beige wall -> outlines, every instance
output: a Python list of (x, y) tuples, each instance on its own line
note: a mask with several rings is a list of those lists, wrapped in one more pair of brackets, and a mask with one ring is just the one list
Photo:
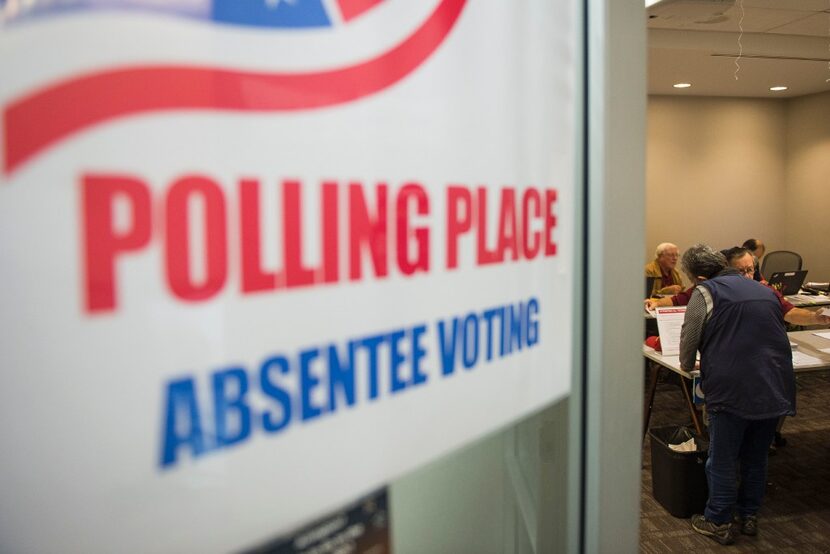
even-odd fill
[(809, 270), (807, 279), (813, 281), (830, 281), (830, 92), (793, 99), (788, 102), (787, 149), (786, 210), (785, 239), (784, 246), (801, 254), (804, 261), (804, 268)]
[(726, 248), (752, 237), (764, 239), (769, 250), (788, 249), (800, 252), (804, 258), (809, 280), (830, 280), (830, 260), (827, 255), (830, 242), (830, 115), (830, 92), (791, 100), (658, 96), (650, 96), (648, 108), (646, 214), (646, 257), (651, 260), (655, 245), (664, 241), (675, 242), (682, 250), (697, 242), (705, 242), (717, 248)]

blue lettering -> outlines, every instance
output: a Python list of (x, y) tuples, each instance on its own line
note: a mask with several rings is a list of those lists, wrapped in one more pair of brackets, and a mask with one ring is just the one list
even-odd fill
[(355, 382), (354, 359), (354, 343), (350, 342), (348, 347), (349, 351), (348, 362), (344, 363), (340, 358), (335, 345), (330, 345), (328, 348), (329, 388), (329, 411), (334, 412), (337, 408), (337, 388), (340, 388), (348, 406), (353, 406), (355, 402)]
[(519, 305), (515, 307), (511, 305), (508, 309), (510, 317), (509, 330), (509, 337), (508, 352), (512, 352), (517, 347), (520, 351), (523, 347), (522, 338), (523, 306), (520, 302)]
[(427, 382), (427, 375), (421, 372), (420, 364), (427, 352), (424, 346), (420, 342), (426, 331), (426, 325), (420, 325), (412, 329), (411, 342), (412, 368), (412, 385), (418, 385)]
[(369, 398), (372, 400), (377, 399), (379, 386), (378, 381), (378, 346), (383, 342), (384, 338), (382, 335), (364, 338), (361, 344), (368, 349), (369, 359), (369, 365), (368, 369), (369, 379)]
[(505, 315), (506, 311), (505, 307), (501, 307), (497, 309), (499, 314), (500, 326), (500, 343), (499, 356), (502, 357), (509, 353), (507, 350), (508, 345), (507, 342), (507, 331), (508, 327), (505, 320)]
[(312, 404), (312, 398), (313, 390), (318, 386), (320, 381), (318, 377), (311, 372), (311, 362), (315, 360), (319, 355), (319, 349), (313, 348), (300, 352), (300, 379), (301, 401), (301, 416), (302, 420), (309, 420), (317, 417), (321, 415), (323, 411), (321, 407)]
[[(250, 423), (251, 415), (249, 406), (245, 403), (245, 398), (248, 388), (248, 382), (246, 372), (241, 368), (232, 368), (214, 373), (212, 380), (216, 442), (216, 446), (221, 448), (242, 441), (250, 435)], [(228, 423), (228, 416), (236, 413), (238, 421), (235, 433), (231, 432)], [(228, 383), (234, 383), (236, 394), (228, 398)]]
[(400, 368), (407, 359), (400, 351), (400, 341), (404, 338), (406, 334), (404, 330), (400, 329), (392, 332), (388, 336), (390, 351), (390, 389), (393, 394), (405, 389), (407, 385), (406, 381), (400, 378)]
[(465, 319), (464, 324), (464, 331), (463, 364), (466, 370), (473, 367), (477, 361), (478, 357), (479, 343), (479, 339), (478, 318), (474, 313), (470, 313)]
[[(283, 431), (293, 423), (309, 421), (359, 403), (378, 399), (381, 392), (394, 395), (411, 387), (427, 383), (435, 363), (441, 363), (441, 374), (446, 377), (454, 374), (457, 364), (471, 371), (477, 364), (532, 347), (541, 341), (539, 298), (530, 296), (528, 300), (436, 320), (437, 347), (427, 336), (428, 324), (390, 329), (376, 335), (357, 337), (347, 343), (331, 343), (298, 351), (289, 355), (272, 355), (264, 358), (255, 374), (242, 367), (223, 367), (204, 376), (209, 381), (198, 386), (208, 385), (212, 396), (212, 421), (202, 422), (200, 409), (209, 409), (204, 397), (200, 403), (195, 376), (167, 380), (163, 389), (162, 434), (158, 462), (161, 469), (177, 464), (185, 455), (195, 459), (211, 451), (245, 442), (260, 425), (263, 431), (271, 434)], [(385, 343), (388, 347), (389, 380), (387, 389), (386, 359)], [(439, 362), (431, 362), (432, 356), (439, 356)]]
[(166, 393), (163, 446), (160, 466), (165, 467), (175, 463), (178, 450), (182, 446), (189, 447), (193, 458), (198, 457), (207, 451), (202, 431), (193, 377), (167, 382)]
[(291, 399), (289, 393), (271, 380), (270, 375), (272, 369), (277, 369), (281, 374), (285, 375), (289, 373), (290, 369), (289, 363), (287, 359), (281, 356), (273, 356), (265, 360), (262, 364), (260, 370), (260, 387), (265, 395), (277, 401), (280, 406), (282, 414), (281, 418), (275, 420), (273, 414), (267, 411), (263, 412), (261, 419), (263, 429), (267, 432), (272, 433), (279, 431), (287, 426), (290, 422), (292, 417), (291, 404)]
[(535, 345), (539, 339), (539, 333), (538, 328), (539, 324), (537, 320), (534, 316), (538, 314), (539, 308), (538, 300), (534, 297), (532, 297), (527, 304), (526, 312), (526, 320), (527, 334), (526, 332), (527, 344), (529, 347)]
[(494, 316), (498, 313), (498, 309), (488, 309), (483, 312), (483, 316), (486, 322), (486, 342), (487, 346), (486, 353), (486, 360), (489, 361), (492, 359), (493, 342), (493, 323), (492, 321)]
[(454, 373), (456, 356), (457, 342), (458, 318), (453, 318), (451, 327), (450, 342), (447, 342), (447, 335), (444, 320), (438, 321), (439, 347), (441, 352), (442, 372), (444, 376)]

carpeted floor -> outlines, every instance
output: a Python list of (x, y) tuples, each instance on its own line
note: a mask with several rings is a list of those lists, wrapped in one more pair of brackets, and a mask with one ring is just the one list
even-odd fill
[[(672, 517), (652, 496), (650, 437), (646, 438), (643, 451), (640, 551), (647, 553), (686, 552), (704, 553), (709, 552), (775, 552), (781, 554), (830, 553), (830, 373), (820, 372), (797, 375), (798, 395), (798, 416), (787, 419), (782, 432), (788, 443), (769, 458), (769, 465), (767, 493), (759, 517), (759, 533), (756, 538), (737, 534), (735, 545), (723, 546), (694, 532), (690, 526), (690, 520)], [(676, 424), (691, 425), (680, 389), (670, 378), (658, 386), (651, 423), (652, 428)]]

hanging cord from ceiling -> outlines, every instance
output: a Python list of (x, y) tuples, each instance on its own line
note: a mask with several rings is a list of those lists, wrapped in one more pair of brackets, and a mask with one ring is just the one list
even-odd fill
[(737, 42), (738, 42), (738, 55), (735, 60), (735, 64), (736, 68), (734, 74), (734, 79), (738, 81), (738, 74), (740, 70), (740, 64), (739, 62), (742, 56), (743, 49), (742, 45), (743, 27), (743, 22), (745, 13), (744, 10), (743, 0), (736, 0), (736, 4), (740, 5), (741, 15), (739, 21), (739, 34)]

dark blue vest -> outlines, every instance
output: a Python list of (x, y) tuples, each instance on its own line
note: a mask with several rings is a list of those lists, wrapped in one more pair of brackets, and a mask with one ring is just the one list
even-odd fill
[(702, 385), (707, 410), (727, 412), (748, 419), (762, 419), (795, 414), (795, 382), (792, 363), (792, 355), (779, 300), (771, 289), (736, 273), (726, 272), (700, 283), (711, 292), (714, 308), (704, 330), (700, 346)]

